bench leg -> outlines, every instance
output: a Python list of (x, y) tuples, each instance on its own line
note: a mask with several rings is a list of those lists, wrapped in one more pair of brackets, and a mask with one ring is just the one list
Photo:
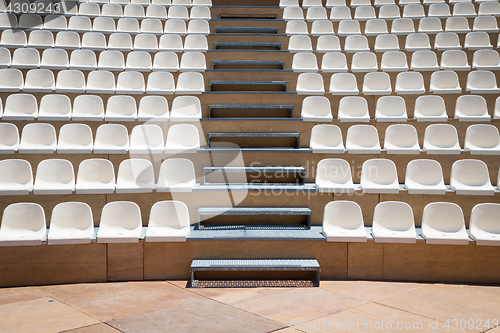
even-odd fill
[(319, 287), (320, 281), (320, 270), (317, 270), (316, 273), (315, 277), (313, 281), (313, 286), (315, 287)]
[(196, 288), (198, 283), (199, 282), (194, 279), (194, 275), (195, 271), (193, 270), (191, 270), (191, 286), (192, 288)]

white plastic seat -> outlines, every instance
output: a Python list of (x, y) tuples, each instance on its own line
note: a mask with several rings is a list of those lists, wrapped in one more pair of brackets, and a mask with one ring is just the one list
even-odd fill
[(75, 185), (75, 180), (73, 167), (70, 161), (61, 159), (48, 159), (40, 162), (37, 167), (36, 176), (33, 188), (33, 194), (70, 194), (73, 192)]
[(316, 56), (312, 53), (297, 53), (293, 55), (292, 66), (292, 70), (295, 72), (317, 72), (318, 70), (318, 66)]
[(207, 37), (203, 35), (197, 34), (190, 34), (185, 37), (184, 46), (184, 51), (187, 52), (206, 52), (208, 49), (208, 44)]
[(402, 97), (398, 96), (383, 96), (377, 100), (375, 115), (375, 119), (379, 122), (404, 122), (408, 120), (406, 109), (406, 105), (405, 101)]
[(342, 133), (339, 127), (335, 125), (329, 125), (323, 124), (321, 125), (316, 125), (312, 128), (311, 132), (310, 143), (310, 147), (313, 153), (333, 153), (342, 154), (346, 151), (343, 144)]
[(40, 106), (38, 114), (38, 120), (45, 121), (58, 121), (56, 120), (65, 121), (70, 121), (72, 111), (70, 99), (65, 95), (53, 94), (43, 95), (40, 102)]
[(53, 208), (50, 224), (50, 229), (48, 235), (48, 244), (51, 245), (76, 244), (90, 244), (91, 240), (94, 236), (94, 227), (92, 213), (90, 206), (88, 204), (80, 202), (68, 202), (58, 204)]
[(184, 242), (189, 234), (190, 232), (190, 224), (188, 208), (182, 201), (161, 201), (156, 203), (155, 203), (151, 209), (150, 216), (146, 233), (146, 242)]
[[(190, 20), (211, 20), (211, 15), (210, 8), (206, 6), (194, 6), (190, 11)], [(151, 7), (150, 5), (148, 9)], [(147, 17), (147, 12), (146, 15)]]
[(418, 141), (418, 137), (417, 132), (414, 126), (405, 124), (395, 124), (389, 126), (386, 130), (384, 144), (384, 148), (388, 154), (420, 154), (420, 147)]
[(160, 168), (158, 182), (156, 186), (156, 192), (192, 192), (192, 190), (196, 184), (196, 179), (194, 165), (189, 159), (179, 158), (171, 158), (163, 161)]
[(390, 5), (382, 5), (379, 10), (379, 19), (392, 20), (396, 19), (401, 18), (401, 16), (399, 6), (392, 4), (388, 4)]
[(40, 64), (40, 56), (38, 50), (31, 48), (18, 48), (13, 52), (12, 59), (10, 66), (14, 68), (38, 68)]
[(123, 18), (141, 19), (145, 18), (145, 14), (144, 7), (140, 5), (134, 4), (129, 4), (124, 6), (123, 11)]
[(371, 0), (351, 0), (350, 6), (353, 8), (356, 8), (360, 6), (371, 6)]
[(152, 34), (146, 34), (145, 33), (141, 34), (135, 35), (133, 48), (137, 51), (143, 51), (154, 52), (158, 51), (158, 42), (157, 37)]
[(294, 35), (289, 37), (288, 51), (293, 53), (298, 52), (311, 52), (313, 51), (312, 44), (311, 40), (309, 36), (301, 35)]
[(325, 92), (324, 87), (323, 78), (320, 74), (316, 73), (300, 73), (297, 79), (297, 84), (296, 88), (297, 94), (302, 95), (323, 95)]
[(102, 4), (101, 12), (101, 16), (112, 17), (110, 18), (118, 19), (123, 17), (123, 12), (122, 8), (123, 7), (118, 4), (114, 3), (107, 3), (103, 5)]
[[(0, 45), (7, 48), (21, 48), (26, 46), (27, 42), (26, 34), (24, 31), (20, 30), (13, 30), (9, 29), (3, 31), (0, 40)], [(0, 15), (2, 14), (1, 12)]]
[(354, 19), (360, 21), (367, 21), (371, 19), (376, 19), (375, 9), (371, 5), (367, 6), (363, 5), (364, 6), (357, 6), (355, 9), (354, 15)]
[(85, 16), (94, 18), (100, 16), (100, 6), (96, 3), (89, 2), (87, 3), (81, 3), (79, 6), (78, 16)]
[(202, 117), (201, 104), (198, 98), (194, 96), (179, 96), (174, 99), (172, 106), (172, 109), (170, 117), (171, 121), (197, 121)]
[(61, 127), (59, 134), (59, 139), (57, 148), (57, 152), (61, 154), (89, 154), (92, 152), (93, 144), (92, 130), (88, 125), (82, 124), (66, 124)]
[(413, 211), (410, 205), (404, 202), (394, 201), (387, 201), (377, 204), (374, 211), (372, 227), (372, 233), (376, 243), (402, 243), (411, 244), (416, 243), (416, 234)]
[(360, 183), (363, 193), (389, 193), (395, 194), (399, 193), (399, 185), (396, 166), (392, 160), (379, 158), (367, 160), (362, 164), (361, 179)]
[[(162, 71), (152, 72), (148, 77), (146, 91), (147, 94), (152, 94), (169, 95), (173, 94), (175, 90), (174, 79), (172, 74), (168, 72)], [(175, 92), (179, 94), (181, 92)], [(192, 93), (197, 93), (196, 91)]]
[(76, 184), (76, 194), (113, 194), (115, 187), (115, 175), (113, 165), (108, 159), (88, 159), (82, 161), (79, 166)]
[(444, 3), (438, 3), (434, 4), (431, 4), (428, 9), (428, 17), (445, 18), (447, 18), (451, 16), (450, 8), (448, 4)]
[(430, 81), (430, 90), (432, 93), (443, 94), (454, 94), (461, 93), (462, 89), (461, 89), (459, 80), (457, 74), (453, 71), (444, 70), (446, 71), (439, 71), (432, 73)]
[(169, 118), (169, 109), (167, 101), (165, 97), (161, 96), (145, 96), (141, 98), (138, 109), (138, 115), (137, 117), (138, 121), (150, 121), (148, 120), (157, 121), (167, 121)]
[(150, 0), (131, 0), (130, 3), (135, 5), (139, 5), (143, 6), (147, 8), (150, 4)]
[(361, 34), (360, 25), (358, 21), (357, 20), (345, 19), (347, 20), (342, 20), (339, 22), (338, 29), (338, 35), (340, 36), (344, 36)]
[(470, 32), (465, 35), (464, 49), (474, 50), (487, 49), (492, 49), (492, 44), (491, 46), (489, 35), (485, 32)]
[(448, 50), (443, 52), (441, 59), (441, 69), (459, 71), (470, 71), (470, 66), (468, 63), (467, 56), (465, 52), (461, 50)]
[(101, 52), (99, 56), (98, 67), (99, 70), (110, 71), (123, 71), (125, 67), (125, 62), (124, 57), (122, 52), (113, 50), (109, 50)]
[(414, 118), (418, 121), (434, 121), (432, 122), (441, 121), (448, 121), (448, 116), (446, 111), (444, 99), (440, 96), (434, 96), (428, 95), (426, 96), (421, 96), (416, 99), (414, 111)]
[(167, 34), (174, 34), (182, 36), (186, 36), (186, 25), (184, 21), (183, 20), (175, 19), (169, 19), (165, 22), (164, 29), (164, 33)]
[(163, 33), (163, 28), (162, 24), (160, 20), (155, 18), (149, 18), (141, 20), (140, 31), (141, 34), (145, 33), (147, 34), (162, 35)]
[(466, 160), (459, 160), (453, 163), (450, 178), (450, 188), (455, 191), (457, 195), (494, 195), (494, 189), (491, 184), (487, 165), (482, 160), (476, 160), (468, 159)]
[(446, 20), (445, 29), (446, 32), (465, 33), (469, 32), (472, 30), (469, 28), (469, 24), (466, 17), (451, 17)]
[(418, 32), (420, 33), (435, 34), (442, 32), (443, 32), (442, 24), (440, 19), (436, 17), (427, 17), (429, 18), (424, 18), (420, 19), (418, 27)]
[(61, 31), (57, 33), (54, 46), (57, 48), (66, 49), (64, 50), (79, 49), (80, 47), (80, 38), (77, 32), (73, 31)]
[(395, 90), (397, 94), (424, 94), (425, 92), (424, 82), (422, 74), (418, 72), (402, 72), (397, 75), (396, 79)]
[(188, 24), (187, 30), (187, 34), (194, 34), (209, 35), (210, 33), (210, 29), (209, 22), (206, 20), (190, 20)]
[(308, 96), (302, 101), (301, 117), (303, 121), (310, 121), (331, 122), (333, 119), (330, 102), (326, 97), (320, 96)]
[(131, 35), (135, 35), (139, 33), (140, 32), (138, 20), (136, 18), (128, 17), (123, 17), (125, 18), (120, 18), (117, 23), (116, 30), (117, 33), (126, 33)]
[(494, 119), (500, 119), (500, 97), (497, 97), (496, 102), (495, 100), (494, 111)]
[(411, 4), (419, 4), (422, 2), (419, 0), (400, 0), (399, 3), (400, 6), (405, 6)]
[(400, 49), (399, 45), (399, 41), (397, 36), (392, 34), (381, 34), (383, 35), (378, 35), (375, 40), (374, 50), (377, 52), (397, 51)]
[(465, 227), (465, 223), (462, 210), (457, 204), (448, 202), (435, 202), (427, 205), (424, 209), (422, 219), (422, 229), (421, 233), (427, 244), (439, 244), (462, 245), (469, 245), (469, 240), (468, 235)]
[(133, 128), (130, 137), (129, 154), (161, 154), (164, 148), (163, 133), (161, 129), (158, 125), (146, 124), (138, 125)]
[(151, 4), (161, 5), (167, 7), (171, 6), (171, 0), (151, 0)]
[(69, 59), (67, 51), (62, 49), (45, 49), (42, 54), (42, 56), (40, 64), (40, 68), (45, 69), (67, 69), (69, 65)]
[(474, 94), (499, 94), (500, 90), (497, 85), (495, 74), (490, 71), (478, 70), (476, 71), (472, 71), (468, 74), (467, 81), (466, 90)]
[(302, 7), (306, 9), (311, 7), (322, 6), (322, 1), (320, 0), (303, 0), (302, 3)]
[(299, 4), (298, 0), (280, 0), (279, 5), (280, 8), (286, 8), (288, 6), (299, 6)]
[(462, 3), (457, 3), (453, 5), (453, 16), (457, 17), (461, 17), (468, 18), (476, 17), (476, 12), (474, 4), (471, 2), (464, 2)]
[(31, 165), (28, 161), (20, 159), (7, 159), (0, 161), (0, 195), (27, 195), (31, 192), (33, 185), (33, 177)]
[(344, 53), (336, 52), (332, 52), (328, 53), (324, 53), (321, 64), (321, 71), (325, 73), (343, 72), (347, 72), (348, 70), (346, 57)]
[(85, 78), (82, 72), (77, 70), (62, 70), (57, 74), (56, 87), (55, 91), (59, 93), (59, 92), (64, 93), (62, 92), (71, 93), (83, 93), (85, 89)]
[(345, 40), (344, 49), (347, 53), (358, 52), (366, 51), (370, 51), (369, 45), (366, 36), (362, 35), (348, 35)]
[(21, 93), (22, 94), (12, 94), (8, 96), (5, 102), (4, 111), (2, 116), (2, 120), (33, 120), (37, 117), (38, 111), (38, 106), (36, 98), (33, 95)]
[(118, 201), (107, 203), (102, 210), (99, 230), (97, 234), (97, 243), (138, 243), (139, 238), (142, 234), (142, 220), (139, 206), (136, 203), (127, 201)]
[[(97, 67), (97, 60), (94, 51), (90, 50), (74, 50), (71, 54), (71, 58), (69, 64), (69, 68), (75, 70), (95, 70)], [(88, 92), (88, 87), (90, 79), (88, 80), (87, 85), (87, 90)]]
[(18, 28), (22, 29), (31, 30), (40, 30), (43, 25), (43, 23), (40, 15), (36, 14), (21, 14), (19, 18), (18, 24)]
[(181, 52), (183, 51), (183, 44), (182, 39), (180, 35), (174, 34), (168, 34), (160, 36), (159, 45), (158, 47), (160, 51), (164, 51)]
[(498, 129), (492, 125), (480, 124), (468, 126), (465, 136), (465, 141), (464, 150), (472, 155), (500, 155), (500, 135)]
[(334, 22), (338, 22), (342, 20), (348, 20), (352, 19), (351, 12), (350, 8), (346, 6), (334, 6), (336, 7), (332, 7), (330, 14), (330, 20)]
[(89, 17), (81, 16), (73, 16), (69, 18), (68, 26), (68, 30), (78, 32), (85, 32), (92, 31), (92, 26), (91, 21)]
[(498, 32), (499, 28), (497, 23), (497, 19), (493, 16), (479, 16), (474, 19), (473, 27), (473, 31), (478, 32), (485, 32), (489, 33)]
[(386, 5), (395, 5), (395, 1), (393, 0), (375, 0), (373, 5), (376, 7), (380, 7)]
[(418, 19), (426, 17), (423, 6), (420, 4), (408, 4), (403, 7), (403, 18)]
[(354, 193), (354, 186), (351, 173), (351, 165), (346, 161), (342, 159), (335, 159), (324, 159), (319, 162), (317, 166), (315, 182), (320, 193)]
[[(93, 26), (92, 30), (93, 32), (110, 34), (116, 32), (116, 28), (114, 19), (110, 17), (97, 17), (99, 18), (95, 18), (93, 22)], [(82, 43), (83, 45), (83, 40)]]
[(414, 23), (413, 23), (412, 19), (408, 18), (397, 18), (393, 20), (391, 30), (391, 34), (400, 35), (406, 35), (410, 34), (415, 33)]
[(446, 195), (446, 187), (444, 182), (442, 169), (440, 163), (434, 160), (426, 159), (419, 159), (417, 160), (413, 160), (408, 163), (406, 170), (405, 183), (405, 187), (408, 191), (409, 194), (427, 194)]
[(365, 29), (365, 35), (368, 36), (376, 36), (384, 34), (388, 34), (388, 30), (386, 21), (382, 19), (370, 19), (366, 22)]
[(55, 152), (57, 145), (57, 140), (56, 133), (54, 128), (51, 124), (41, 123), (30, 123), (24, 126), (22, 133), (18, 151), (21, 154), (52, 154)]
[(132, 39), (129, 33), (114, 33), (109, 36), (107, 49), (109, 50), (128, 51), (132, 50)]
[(499, 219), (500, 213), (500, 205), (495, 203), (481, 203), (473, 207), (470, 218), (469, 229), (469, 236), (476, 241), (476, 245), (483, 246), (498, 246), (500, 239)]
[(474, 52), (472, 63), (472, 68), (482, 70), (496, 70), (500, 69), (500, 57), (497, 51), (491, 50), (478, 50)]
[(104, 106), (101, 97), (94, 95), (81, 95), (74, 98), (72, 118), (75, 121), (102, 121), (104, 118)]
[(52, 92), (55, 88), (55, 81), (54, 76), (52, 71), (47, 69), (32, 69), (27, 72), (25, 79), (25, 83), (23, 89), (24, 92)]
[(388, 73), (382, 72), (373, 72), (365, 74), (363, 82), (363, 95), (390, 95), (392, 92), (390, 78)]
[(153, 68), (152, 66), (153, 71), (160, 71), (177, 72), (179, 69), (179, 62), (177, 54), (173, 52), (163, 52), (161, 51), (157, 53), (156, 52), (153, 63)]
[(405, 45), (405, 49), (408, 51), (431, 50), (430, 41), (428, 35), (424, 33), (410, 33), (406, 38)]
[(346, 148), (348, 153), (353, 154), (379, 154), (381, 150), (378, 133), (377, 129), (371, 125), (354, 125), (349, 127), (346, 138)]
[(461, 121), (490, 121), (491, 117), (488, 113), (487, 104), (485, 98), (481, 96), (477, 95), (464, 95), (458, 97), (456, 102), (455, 111), (455, 119), (459, 119)]
[[(307, 9), (306, 14), (306, 21), (324, 20), (328, 19), (326, 10), (324, 7), (316, 6), (315, 7), (311, 7)], [(290, 8), (292, 7), (287, 7)]]
[(106, 121), (135, 121), (137, 117), (137, 109), (135, 99), (131, 96), (115, 96), (110, 97), (107, 102), (105, 118)]
[(165, 153), (195, 153), (200, 147), (200, 142), (199, 133), (197, 127), (193, 125), (189, 124), (177, 124), (170, 127), (167, 135), (165, 149)]
[(116, 94), (143, 94), (145, 91), (145, 87), (144, 76), (140, 72), (134, 71), (129, 71), (125, 72), (122, 72), (118, 75), (116, 87)]
[(94, 50), (98, 51), (105, 50), (107, 46), (106, 40), (104, 34), (100, 32), (88, 32), (83, 34), (82, 39), (81, 48), (83, 49)]
[(458, 139), (457, 129), (453, 126), (448, 124), (434, 124), (428, 126), (425, 131), (424, 138), (423, 146), (423, 150), (428, 154), (460, 154), (461, 150)]
[(484, 2), (480, 3), (478, 11), (478, 15), (483, 16), (488, 16), (490, 15), (496, 17), (500, 16), (500, 5), (499, 3), (495, 1), (496, 2)]
[(87, 93), (106, 94), (113, 94), (115, 91), (115, 77), (111, 72), (103, 70), (98, 71), (93, 71), (88, 74), (87, 85), (87, 90), (86, 88)]
[(53, 34), (49, 31), (44, 31), (42, 30), (40, 31), (37, 30), (35, 31), (30, 32), (28, 40), (27, 47), (32, 47), (40, 49), (49, 48), (55, 47), (54, 46), (54, 38)]
[(116, 189), (116, 193), (151, 193), (155, 187), (155, 183), (153, 167), (150, 161), (145, 159), (126, 159), (120, 163), (117, 176)]
[(330, 83), (330, 87), (329, 92), (333, 95), (358, 95), (359, 91), (357, 85), (356, 77), (351, 73), (336, 73), (331, 76)]
[(333, 25), (331, 21), (327, 20), (314, 20), (311, 26), (311, 35), (314, 36), (328, 35), (332, 35), (334, 34)]
[(435, 71), (439, 70), (439, 67), (437, 58), (436, 53), (432, 51), (425, 50), (423, 51), (415, 51), (412, 55), (410, 69), (417, 71)]
[(124, 125), (118, 124), (104, 124), (99, 126), (96, 132), (95, 138), (94, 149), (94, 154), (125, 154), (128, 152), (129, 144), (129, 138), (127, 129)]
[(159, 19), (163, 21), (167, 19), (167, 12), (166, 7), (165, 7), (161, 5), (150, 5), (146, 7), (146, 18), (154, 18)]
[(339, 52), (341, 51), (339, 38), (337, 36), (331, 35), (324, 35), (318, 37), (316, 46), (316, 50), (318, 53), (335, 52)]
[(406, 54), (402, 52), (398, 51), (387, 51), (382, 55), (381, 64), (381, 70), (385, 72), (400, 72), (408, 70), (408, 64)]
[(169, 8), (168, 13), (168, 19), (174, 19), (189, 20), (188, 10), (187, 7), (183, 6), (173, 6)]
[(44, 30), (59, 31), (63, 31), (67, 30), (67, 22), (66, 18), (62, 15), (49, 15), (45, 16), (43, 28)]
[(0, 154), (14, 154), (18, 149), (20, 137), (19, 139), (19, 133), (16, 125), (9, 123), (2, 122), (0, 125)]
[(151, 57), (149, 53), (144, 51), (133, 51), (128, 53), (126, 62), (125, 67), (127, 71), (134, 71), (147, 72), (151, 71), (152, 67), (152, 62)]
[(46, 238), (46, 224), (44, 211), (41, 205), (34, 203), (15, 203), (7, 206), (4, 211), (2, 217), (2, 222), (0, 228), (0, 246), (28, 246), (41, 245)]
[[(202, 74), (197, 72), (185, 72), (180, 74), (179, 75), (177, 81), (177, 85), (175, 90), (176, 94), (200, 94), (205, 91), (204, 79)], [(154, 74), (154, 73), (149, 76)]]
[(350, 201), (332, 201), (325, 206), (323, 218), (323, 232), (326, 236), (328, 242), (367, 242), (367, 234), (364, 226), (361, 208), (356, 202)]
[(204, 72), (206, 69), (206, 60), (204, 54), (201, 52), (187, 52), (182, 54), (180, 65), (180, 71), (183, 72), (193, 71), (196, 72)]

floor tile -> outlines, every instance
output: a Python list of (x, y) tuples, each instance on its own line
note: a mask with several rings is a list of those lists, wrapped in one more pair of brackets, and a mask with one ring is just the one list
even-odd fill
[(0, 288), (0, 305), (16, 302), (30, 300), (50, 296), (48, 292), (38, 287), (17, 287), (13, 288)]
[(202, 299), (202, 297), (164, 282), (148, 281), (150, 282), (143, 282), (107, 283), (97, 284), (80, 284), (74, 285), (52, 286), (46, 287), (52, 296), (61, 301), (69, 305), (102, 321), (105, 321), (160, 309)]
[(99, 323), (95, 319), (83, 313), (76, 310), (71, 307), (49, 297), (12, 303), (0, 306), (0, 332), (5, 333), (13, 332), (20, 333), (27, 333), (31, 332), (40, 333), (47, 333), (58, 332)]
[(102, 323), (99, 324), (97, 324), (83, 327), (72, 330), (66, 331), (63, 333), (120, 333), (122, 332), (106, 324)]
[(257, 314), (282, 323), (288, 325), (291, 320), (306, 321), (325, 316), (365, 303), (366, 301), (339, 293), (335, 293), (318, 288), (296, 288), (287, 291), (269, 294), (258, 297), (251, 297), (248, 299), (239, 299), (233, 300), (231, 296), (227, 299), (223, 297), (218, 298), (217, 300), (234, 306), (249, 312)]
[(161, 310), (141, 314), (111, 321), (108, 324), (126, 333), (141, 333), (146, 332), (150, 333), (161, 332), (202, 332), (206, 333), (215, 332), (236, 332), (243, 333), (247, 332), (251, 333), (268, 332), (275, 331), (285, 326), (278, 323), (212, 300), (205, 299), (200, 301), (193, 302)]

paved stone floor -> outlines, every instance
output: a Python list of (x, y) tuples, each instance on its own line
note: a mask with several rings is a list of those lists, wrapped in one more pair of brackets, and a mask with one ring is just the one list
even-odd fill
[(322, 281), (319, 288), (286, 287), (280, 288), (187, 288), (187, 281), (152, 281), (146, 282), (102, 283), (13, 288), (0, 288), (0, 332), (43, 332), (104, 333), (131, 332), (276, 332), (281, 333), (306, 332), (479, 332), (500, 333), (500, 327), (495, 328), (500, 322), (500, 287), (490, 286), (359, 281)]

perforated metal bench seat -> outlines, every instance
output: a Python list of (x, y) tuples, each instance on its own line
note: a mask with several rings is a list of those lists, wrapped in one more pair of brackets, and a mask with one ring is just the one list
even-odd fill
[(320, 265), (316, 259), (194, 259), (191, 264), (191, 283), (192, 287), (197, 287), (198, 283), (194, 276), (196, 271), (312, 271), (317, 272), (313, 281), (314, 286), (318, 287), (320, 279)]

